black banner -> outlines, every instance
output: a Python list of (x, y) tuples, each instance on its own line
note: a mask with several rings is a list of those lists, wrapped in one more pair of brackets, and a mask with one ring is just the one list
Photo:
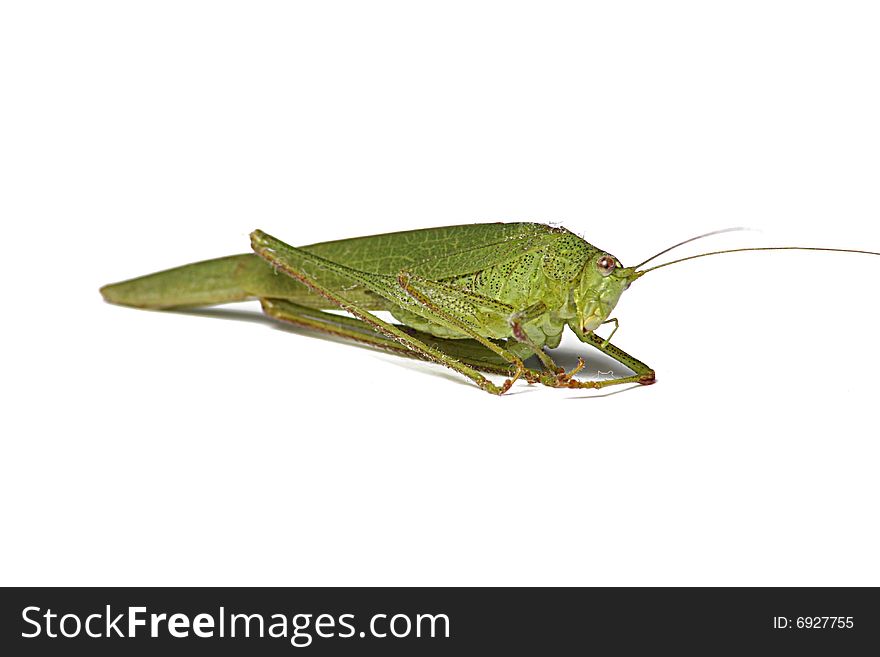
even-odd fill
[(67, 654), (73, 649), (92, 655), (146, 654), (179, 655), (205, 654), (420, 655), (472, 654), (476, 651), (512, 651), (518, 654), (555, 654), (547, 651), (612, 651), (617, 654), (645, 648), (670, 648), (679, 653), (705, 654), (722, 648), (788, 654), (849, 654), (880, 645), (880, 604), (876, 589), (814, 588), (695, 588), (558, 589), (540, 588), (331, 588), (26, 588), (2, 590), (2, 654)]

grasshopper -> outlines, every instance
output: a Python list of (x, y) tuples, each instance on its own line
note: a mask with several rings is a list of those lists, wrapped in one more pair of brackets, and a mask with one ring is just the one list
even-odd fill
[[(490, 223), (423, 229), (339, 240), (295, 248), (257, 229), (250, 236), (253, 252), (203, 261), (101, 287), (106, 302), (147, 309), (183, 308), (259, 299), (264, 312), (272, 318), (447, 366), (493, 394), (504, 394), (518, 378), (556, 388), (601, 388), (628, 383), (646, 385), (656, 382), (655, 370), (610, 343), (619, 322), (610, 316), (623, 292), (636, 280), (652, 270), (696, 258), (734, 252), (795, 249), (880, 255), (869, 251), (807, 247), (760, 247), (708, 252), (643, 269), (645, 264), (679, 246), (721, 231), (692, 238), (662, 251), (634, 267), (624, 267), (615, 256), (592, 245), (567, 229), (536, 223)], [(582, 358), (570, 372), (558, 367), (544, 349), (558, 347), (566, 325), (581, 340), (628, 368), (634, 374), (598, 380), (580, 380), (575, 375), (585, 366)], [(606, 322), (615, 325), (608, 338), (600, 338), (594, 331)], [(484, 376), (483, 371), (507, 376), (500, 386)], [(525, 361), (535, 355), (542, 369), (526, 368)], [(398, 323), (386, 322), (374, 311), (388, 311)], [(346, 310), (352, 317), (325, 311)]]

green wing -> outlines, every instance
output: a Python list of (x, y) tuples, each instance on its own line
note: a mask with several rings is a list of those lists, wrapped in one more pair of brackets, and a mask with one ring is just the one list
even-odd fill
[(392, 275), (404, 270), (435, 280), (465, 275), (512, 259), (527, 252), (543, 247), (568, 231), (536, 223), (490, 223), (431, 228), (361, 237), (308, 245), (301, 249), (350, 268), (369, 273)]
[[(510, 260), (530, 251), (543, 248), (563, 235), (571, 235), (567, 230), (534, 223), (490, 223), (415, 230), (325, 242), (299, 247), (304, 251), (348, 268), (371, 274), (393, 276), (404, 269), (423, 277), (438, 280), (464, 275)], [(149, 308), (191, 307), (237, 301), (255, 297), (284, 299), (313, 308), (327, 308), (327, 302), (290, 277), (276, 272), (255, 254), (243, 254), (194, 263), (106, 286), (101, 291), (107, 301), (118, 304)], [(326, 287), (343, 290), (349, 299), (370, 310), (385, 309), (388, 302), (349, 278), (325, 270), (322, 279)]]

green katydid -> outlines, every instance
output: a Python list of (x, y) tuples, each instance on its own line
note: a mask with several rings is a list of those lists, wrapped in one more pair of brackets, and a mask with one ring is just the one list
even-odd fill
[[(490, 393), (503, 394), (520, 376), (529, 382), (564, 388), (597, 388), (628, 383), (648, 385), (655, 382), (655, 370), (609, 343), (618, 321), (610, 316), (624, 290), (647, 272), (691, 259), (731, 252), (796, 249), (880, 255), (869, 251), (807, 247), (762, 247), (713, 251), (642, 269), (645, 264), (677, 247), (703, 237), (692, 238), (664, 250), (634, 267), (623, 267), (618, 259), (563, 228), (534, 223), (491, 223), (423, 229), (333, 241), (295, 248), (259, 230), (251, 234), (252, 253), (198, 262), (103, 287), (100, 291), (108, 302), (141, 308), (160, 309), (204, 306), (257, 298), (269, 317), (451, 367)], [(634, 374), (599, 380), (576, 379), (583, 360), (569, 373), (558, 367), (543, 348), (557, 348), (566, 324), (578, 338), (630, 369)], [(615, 325), (608, 338), (600, 338), (594, 331), (607, 322)], [(509, 376), (500, 386), (487, 379), (481, 371)], [(523, 362), (536, 355), (542, 369), (529, 369)], [(373, 312), (389, 311), (399, 324), (389, 323)], [(345, 309), (353, 318), (324, 311)]]

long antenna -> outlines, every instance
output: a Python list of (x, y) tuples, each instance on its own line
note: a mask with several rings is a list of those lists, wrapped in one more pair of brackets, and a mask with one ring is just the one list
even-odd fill
[(634, 269), (638, 269), (644, 265), (660, 256), (665, 254), (679, 247), (698, 240), (712, 236), (725, 233), (743, 231), (754, 230), (746, 227), (731, 227), (710, 232), (687, 239), (663, 250), (657, 253), (641, 263), (635, 266)]
[(880, 252), (876, 252), (863, 250), (814, 247), (791, 246), (784, 246), (780, 247), (759, 247), (741, 248), (709, 252), (678, 259), (643, 270), (635, 272), (633, 280), (651, 271), (683, 262), (699, 258), (729, 253), (733, 253), (755, 251), (772, 251), (791, 250), (814, 251), (844, 253), (863, 254), (867, 255), (880, 256)]

